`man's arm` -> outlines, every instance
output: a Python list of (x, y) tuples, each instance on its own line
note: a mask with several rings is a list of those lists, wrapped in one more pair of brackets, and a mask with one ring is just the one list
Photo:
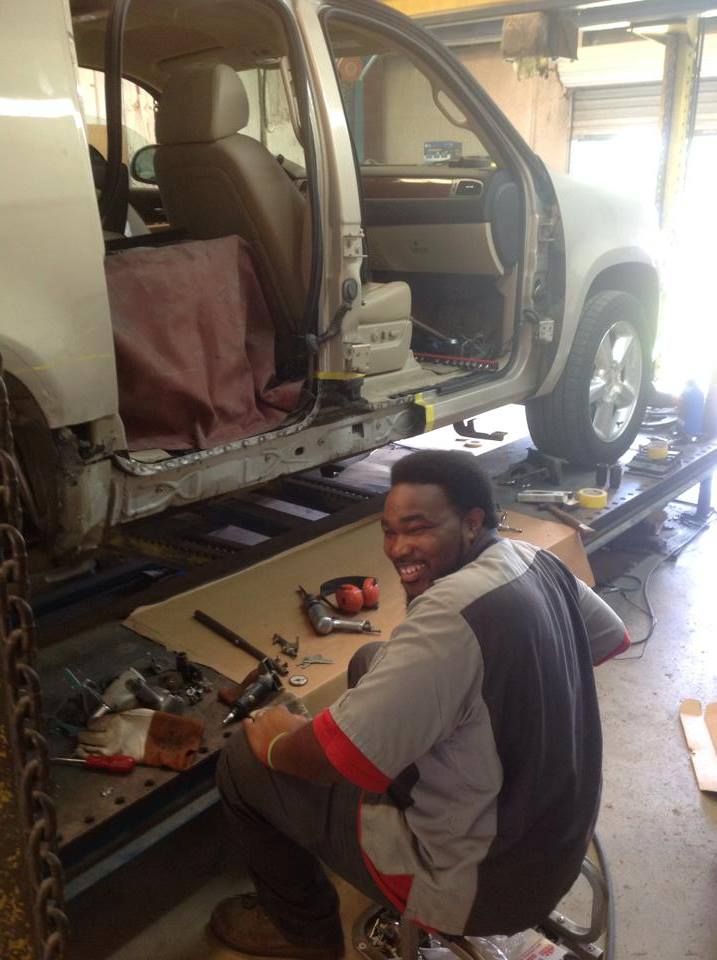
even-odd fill
[(320, 783), (335, 783), (344, 779), (370, 792), (383, 793), (401, 771), (427, 753), (436, 742), (449, 736), (464, 717), (466, 693), (482, 682), (482, 661), (478, 642), (464, 619), (441, 604), (426, 600), (393, 633), (390, 642), (383, 648), (358, 686), (345, 692), (331, 707), (322, 711), (310, 722), (281, 708), (268, 709), (243, 725), (250, 745), (260, 761), (281, 772)]
[[(296, 777), (318, 783), (329, 784), (338, 782), (343, 778), (328, 760), (313, 731), (312, 722), (306, 718), (293, 714), (284, 706), (265, 708), (254, 717), (243, 720), (243, 727), (250, 746), (255, 756), (266, 766), (271, 759), (271, 769)], [(271, 757), (267, 756), (271, 747)]]
[(604, 600), (582, 581), (576, 577), (580, 609), (587, 628), (591, 650), (593, 666), (596, 666), (626, 651), (630, 646), (630, 637), (624, 624), (620, 618)]

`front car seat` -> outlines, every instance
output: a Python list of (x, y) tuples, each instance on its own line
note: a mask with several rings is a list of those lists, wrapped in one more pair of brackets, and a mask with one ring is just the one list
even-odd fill
[(251, 244), (262, 287), (273, 314), (277, 335), (298, 331), (304, 311), (306, 295), (303, 246), (307, 225), (307, 202), (263, 143), (238, 132), (249, 123), (249, 103), (244, 85), (233, 69), (225, 64), (197, 64), (170, 77), (159, 102), (156, 126), (158, 145), (154, 164), (164, 207), (172, 227), (183, 229), (194, 239), (211, 239), (236, 233)]

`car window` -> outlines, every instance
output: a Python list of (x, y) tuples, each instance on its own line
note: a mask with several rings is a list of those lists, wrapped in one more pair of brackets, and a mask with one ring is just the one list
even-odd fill
[(296, 112), (287, 94), (287, 88), (291, 82), (286, 58), (282, 58), (278, 63), (239, 71), (239, 75), (244, 84), (250, 104), (250, 123), (241, 133), (253, 137), (261, 142), (275, 155), (281, 155), (303, 167), (305, 162), (303, 147), (299, 141), (296, 128)]
[[(129, 166), (133, 156), (142, 146), (155, 143), (155, 130), (156, 100), (148, 91), (127, 79), (122, 79), (123, 162)], [(101, 71), (80, 67), (78, 71), (78, 90), (84, 114), (88, 140), (106, 159), (107, 156), (107, 134), (104, 75)]]
[(390, 36), (347, 22), (343, 17), (333, 16), (327, 20), (327, 31), (358, 160), (361, 165), (396, 165), (403, 166), (437, 164), (469, 165), (475, 160), (478, 166), (491, 159), (478, 134), (461, 109), (430, 72), (430, 66), (420, 61), (413, 52), (398, 46)]

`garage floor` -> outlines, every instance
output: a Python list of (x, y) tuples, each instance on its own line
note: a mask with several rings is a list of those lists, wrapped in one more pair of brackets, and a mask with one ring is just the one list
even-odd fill
[[(597, 671), (605, 734), (604, 793), (599, 830), (612, 869), (618, 922), (618, 959), (680, 960), (684, 957), (717, 960), (717, 795), (702, 795), (697, 788), (678, 720), (678, 706), (683, 699), (717, 700), (717, 608), (714, 595), (717, 564), (717, 529), (713, 527), (700, 535), (675, 562), (663, 562), (652, 578), (651, 593), (659, 622), (647, 647), (633, 648), (631, 659), (608, 663)], [(240, 868), (226, 851), (222, 820), (216, 811), (210, 811), (178, 833), (166, 839), (140, 861), (128, 865), (71, 903), (74, 942), (70, 960), (216, 960), (238, 956), (209, 941), (203, 929), (212, 905), (223, 896), (247, 887)], [(630, 606), (621, 607), (634, 639), (645, 633), (645, 618)], [(347, 916), (354, 917), (364, 904), (359, 896), (345, 891)]]

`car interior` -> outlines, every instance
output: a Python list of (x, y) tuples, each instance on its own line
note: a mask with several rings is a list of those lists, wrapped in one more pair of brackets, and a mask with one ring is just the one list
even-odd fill
[[(300, 70), (280, 11), (264, 0), (132, 0), (122, 36), (122, 75), (150, 93), (156, 103), (153, 178), (140, 183), (122, 164), (109, 205), (102, 208), (109, 298), (116, 345), (121, 416), (132, 456), (172, 457), (190, 450), (208, 450), (300, 420), (312, 403), (312, 359), (306, 335), (316, 330), (312, 267), (316, 253), (311, 201), (314, 173), (307, 162), (305, 109), (291, 73)], [(364, 377), (361, 395), (370, 401), (408, 393), (457, 377), (497, 377), (510, 361), (524, 230), (520, 190), (500, 156), (447, 95), (427, 60), (386, 34), (331, 13), (324, 24), (334, 60), (353, 143), (366, 239), (361, 303), (352, 310), (352, 344)], [(79, 65), (103, 73), (108, 0), (73, 0), (71, 5)], [(95, 188), (101, 203), (107, 161), (95, 145), (90, 148)]]

